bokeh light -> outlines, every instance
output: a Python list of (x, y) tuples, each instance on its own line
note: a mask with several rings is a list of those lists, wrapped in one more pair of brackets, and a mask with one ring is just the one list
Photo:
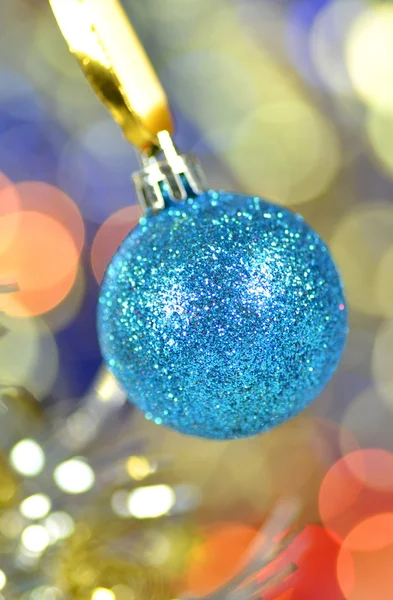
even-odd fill
[(116, 212), (107, 219), (100, 228), (96, 235), (92, 245), (91, 254), (91, 261), (94, 274), (98, 282), (101, 282), (105, 271), (111, 259), (124, 239), (137, 224), (141, 215), (141, 209), (137, 206), (130, 206)]
[(342, 548), (337, 563), (337, 572), (340, 585), (346, 599), (355, 600), (387, 600), (393, 588), (393, 572), (391, 566), (393, 558), (393, 513), (382, 513), (371, 517), (357, 524), (343, 542)]
[(94, 486), (95, 480), (94, 472), (88, 463), (82, 459), (74, 458), (62, 463), (55, 468), (54, 475), (54, 479), (58, 487), (65, 492), (69, 494), (81, 494), (87, 492)]
[[(13, 237), (10, 244), (0, 255), (0, 272), (7, 275), (18, 284), (20, 291), (9, 294), (2, 299), (2, 308), (7, 314), (17, 316), (25, 316), (26, 312), (32, 315), (41, 314), (53, 308), (63, 300), (70, 290), (75, 280), (78, 267), (78, 254), (74, 241), (64, 226), (52, 218), (41, 213), (30, 211), (24, 211), (19, 214), (18, 223), (18, 235)], [(13, 222), (13, 215), (4, 215), (0, 221), (0, 237), (8, 231)]]
[(175, 503), (176, 499), (174, 492), (170, 486), (164, 485), (156, 485), (137, 488), (130, 493), (128, 499), (128, 508), (131, 515), (138, 519), (152, 518), (156, 518), (166, 514), (172, 509)]
[(360, 446), (365, 448), (374, 447), (378, 438), (378, 446), (390, 451), (392, 449), (391, 438), (391, 433), (393, 425), (393, 412), (389, 406), (389, 402), (386, 402), (384, 396), (374, 387), (370, 386), (363, 390), (353, 398), (344, 411), (342, 420), (343, 426), (347, 428), (355, 434)]
[(130, 456), (127, 460), (126, 466), (128, 474), (135, 480), (140, 481), (146, 478), (150, 474), (154, 471), (154, 468), (146, 457), (142, 456)]
[(321, 486), (319, 496), (319, 505), (320, 517), (327, 528), (343, 538), (347, 536), (356, 523), (374, 514), (390, 504), (393, 492), (393, 454), (383, 450), (376, 448), (360, 450), (350, 453), (335, 463), (326, 474)]
[[(334, 131), (327, 121), (313, 107), (290, 96), (271, 104), (265, 104), (242, 120), (233, 132), (232, 144), (228, 152), (229, 164), (240, 181), (245, 191), (254, 194), (261, 194), (285, 205), (298, 204), (311, 200), (323, 192), (335, 176), (339, 163), (339, 143)], [(299, 140), (303, 141), (299, 152)]]
[(44, 525), (49, 534), (51, 543), (55, 543), (60, 540), (66, 539), (68, 537), (73, 533), (75, 526), (73, 518), (67, 513), (63, 511), (57, 511), (50, 514), (45, 520)]
[(366, 122), (366, 131), (368, 139), (374, 154), (373, 156), (374, 160), (378, 166), (382, 167), (383, 171), (393, 177), (393, 105), (392, 110), (387, 112), (380, 110), (369, 110)]
[(392, 367), (393, 345), (393, 321), (387, 321), (381, 325), (376, 338), (373, 352), (372, 363), (372, 369), (376, 386), (382, 397), (385, 399), (388, 406), (393, 409), (393, 371)]
[(96, 588), (93, 592), (91, 598), (91, 600), (116, 600), (116, 596), (114, 592), (113, 591), (106, 588)]
[(239, 523), (223, 523), (211, 527), (201, 533), (201, 540), (191, 551), (187, 570), (186, 589), (194, 597), (201, 597), (211, 593), (232, 578), (241, 567), (247, 552), (257, 534), (256, 530)]
[(371, 7), (363, 12), (354, 20), (349, 33), (347, 45), (347, 65), (354, 87), (362, 99), (372, 107), (388, 110), (393, 109), (393, 87), (391, 83), (391, 75), (393, 68), (393, 8), (387, 3), (381, 3)]
[(21, 539), (23, 544), (26, 549), (34, 553), (41, 553), (46, 549), (49, 544), (49, 536), (46, 530), (43, 526), (39, 525), (30, 525), (23, 531)]
[(16, 471), (26, 477), (33, 477), (39, 474), (43, 470), (45, 463), (45, 455), (40, 445), (35, 441), (31, 439), (24, 439), (17, 443), (12, 449), (10, 453), (10, 460), (11, 464)]
[(43, 518), (47, 515), (50, 510), (51, 506), (51, 500), (48, 496), (44, 494), (39, 493), (31, 496), (27, 498), (21, 503), (20, 508), (22, 515), (28, 519), (34, 520)]
[[(1, 333), (0, 342), (1, 384), (23, 386), (38, 399), (42, 399), (51, 389), (58, 373), (58, 349), (53, 335), (50, 329), (39, 319), (26, 318), (22, 319), (0, 313), (0, 329)], [(25, 314), (19, 306), (20, 315)]]
[(364, 0), (332, 0), (324, 2), (313, 23), (309, 41), (312, 61), (324, 85), (337, 96), (354, 97), (354, 91), (345, 63), (345, 49), (349, 30), (357, 16), (365, 9)]
[(393, 206), (387, 202), (374, 202), (367, 204), (360, 204), (345, 214), (336, 227), (330, 242), (330, 247), (343, 277), (346, 293), (350, 306), (362, 313), (369, 315), (380, 315), (381, 311), (378, 301), (376, 290), (376, 275), (379, 263), (392, 244), (393, 236)]

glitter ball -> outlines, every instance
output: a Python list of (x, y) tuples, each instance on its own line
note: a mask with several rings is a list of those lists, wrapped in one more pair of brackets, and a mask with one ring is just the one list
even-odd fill
[(132, 401), (154, 422), (168, 426), (186, 434), (217, 439), (230, 439), (251, 436), (270, 429), (297, 414), (321, 392), (336, 368), (344, 347), (347, 329), (347, 314), (341, 282), (328, 250), (320, 238), (298, 215), (261, 199), (223, 192), (208, 191), (199, 197), (171, 205), (158, 214), (145, 217), (123, 242), (106, 271), (99, 300), (98, 317), (99, 339), (104, 359)]

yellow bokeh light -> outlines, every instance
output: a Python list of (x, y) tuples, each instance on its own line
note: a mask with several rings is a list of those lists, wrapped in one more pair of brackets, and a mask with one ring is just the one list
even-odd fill
[(7, 578), (5, 573), (0, 568), (0, 590), (3, 590), (7, 582)]
[(94, 471), (83, 459), (75, 458), (59, 464), (54, 471), (54, 479), (58, 487), (65, 492), (71, 494), (79, 494), (84, 493), (91, 489), (95, 482), (95, 478)]
[(393, 348), (393, 320), (383, 324), (378, 332), (375, 343), (372, 360), (372, 368), (376, 387), (388, 404), (393, 408), (393, 370), (392, 366)]
[(91, 600), (116, 600), (116, 596), (114, 592), (112, 590), (104, 588), (96, 588), (93, 592), (91, 598)]
[(385, 112), (378, 110), (370, 110), (366, 122), (366, 130), (368, 138), (380, 166), (392, 176), (393, 176), (393, 113)]
[(58, 511), (51, 514), (46, 518), (44, 523), (45, 527), (49, 534), (51, 542), (52, 543), (65, 539), (70, 536), (73, 532), (75, 528), (74, 519), (67, 513), (62, 511)]
[(51, 502), (50, 498), (46, 495), (42, 494), (36, 494), (27, 498), (21, 503), (20, 508), (22, 515), (29, 519), (40, 519), (46, 516), (50, 510), (51, 506)]
[(147, 458), (142, 456), (130, 456), (127, 461), (126, 466), (128, 474), (134, 479), (138, 481), (142, 480), (148, 476), (152, 472), (152, 468)]
[(393, 245), (384, 255), (377, 269), (375, 280), (375, 286), (376, 300), (382, 315), (389, 318), (393, 317)]
[(45, 463), (45, 455), (40, 445), (32, 439), (25, 439), (15, 445), (10, 454), (10, 462), (15, 470), (26, 477), (33, 477), (39, 474), (43, 470)]
[(114, 376), (108, 371), (104, 369), (95, 389), (96, 389), (96, 393), (99, 400), (105, 403), (107, 402), (111, 402), (113, 399), (118, 397), (120, 388)]
[(46, 549), (50, 542), (49, 534), (43, 526), (39, 525), (31, 525), (24, 530), (21, 537), (23, 546), (28, 550), (35, 553), (41, 553)]
[(229, 164), (247, 192), (264, 195), (286, 205), (296, 204), (309, 201), (324, 191), (337, 172), (340, 154), (337, 137), (332, 127), (312, 106), (290, 98), (270, 104), (262, 104), (260, 108), (250, 114), (234, 129), (232, 143), (226, 152)]
[(387, 202), (376, 202), (357, 206), (343, 217), (337, 226), (330, 241), (330, 247), (343, 279), (347, 297), (350, 305), (362, 313), (379, 316), (381, 312), (376, 293), (376, 277), (378, 265), (392, 244), (393, 236), (393, 206)]
[(140, 519), (149, 518), (156, 518), (167, 514), (174, 506), (176, 499), (174, 491), (168, 485), (153, 485), (155, 486), (141, 487), (136, 489), (131, 492), (128, 499), (128, 506), (130, 514), (136, 518)]
[(381, 109), (388, 110), (393, 108), (393, 83), (392, 79), (393, 65), (393, 7), (388, 3), (378, 5), (362, 12), (354, 22), (349, 32), (346, 51), (347, 67), (354, 86), (362, 100), (369, 105)]
[(23, 529), (24, 525), (24, 520), (18, 512), (14, 510), (9, 510), (1, 514), (0, 519), (0, 530), (1, 534), (10, 539), (16, 539), (21, 533)]

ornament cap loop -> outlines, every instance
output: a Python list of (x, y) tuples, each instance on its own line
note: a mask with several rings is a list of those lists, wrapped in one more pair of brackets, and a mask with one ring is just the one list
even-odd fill
[(204, 192), (207, 188), (204, 175), (198, 159), (193, 154), (179, 154), (168, 131), (163, 131), (158, 133), (159, 150), (164, 156), (163, 160), (159, 160), (155, 157), (148, 158), (141, 155), (141, 163), (144, 168), (133, 175), (133, 179), (137, 194), (138, 200), (143, 212), (149, 211), (154, 214), (165, 208), (168, 203), (185, 200), (189, 197), (196, 196)]
[(117, 0), (50, 0), (50, 4), (71, 52), (75, 55), (91, 86), (122, 128), (126, 138), (141, 151), (151, 155), (158, 145), (157, 134), (162, 130), (173, 131), (173, 125), (166, 95), (143, 47), (120, 4)]

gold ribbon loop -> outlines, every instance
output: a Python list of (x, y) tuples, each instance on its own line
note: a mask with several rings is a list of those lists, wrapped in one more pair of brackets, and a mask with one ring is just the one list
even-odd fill
[(92, 87), (122, 128), (127, 139), (140, 150), (150, 154), (158, 144), (157, 134), (162, 130), (173, 131), (173, 125), (166, 95), (156, 74), (138, 38), (120, 4), (117, 0), (49, 0), (58, 23), (71, 51), (75, 55)]

